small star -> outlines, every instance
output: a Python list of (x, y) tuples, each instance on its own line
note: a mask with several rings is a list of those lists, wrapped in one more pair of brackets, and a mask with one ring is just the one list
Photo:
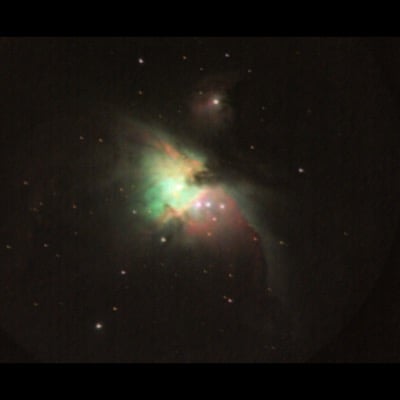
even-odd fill
[(300, 167), (299, 169), (298, 167), (298, 172), (301, 174), (305, 172), (305, 170), (304, 169)]
[(56, 253), (55, 257), (58, 258), (60, 258), (62, 256), (58, 253)]
[(24, 180), (23, 183), (24, 186), (28, 186), (29, 184), (30, 183), (26, 180)]
[(104, 141), (102, 138), (98, 138), (98, 141), (99, 143), (103, 143)]
[(161, 237), (160, 241), (162, 242), (160, 243), (164, 243), (168, 240), (164, 237), (165, 236)]
[(37, 302), (33, 302), (33, 306), (36, 307), (40, 306), (39, 305), (39, 303)]
[(121, 270), (120, 273), (122, 275), (126, 275), (127, 271), (126, 273), (126, 270)]
[(252, 73), (253, 72), (252, 69), (248, 69), (247, 71), (248, 73)]
[(209, 202), (206, 202), (205, 204), (207, 208), (211, 207), (211, 202), (207, 201)]
[(250, 145), (250, 149), (254, 151), (255, 150), (255, 146), (254, 145)]
[(279, 243), (279, 245), (286, 246), (288, 246), (287, 243), (282, 240), (280, 240)]
[(143, 95), (145, 93), (141, 90), (139, 90), (138, 93), (139, 95)]
[(215, 106), (216, 105), (220, 104), (220, 100), (216, 98), (215, 99), (214, 98), (212, 102)]
[(183, 61), (185, 61), (189, 58), (185, 55), (183, 55), (182, 58)]
[(231, 298), (227, 296), (223, 296), (224, 300), (225, 300), (230, 304), (232, 304), (234, 302), (233, 298)]
[(225, 209), (225, 204), (220, 204), (220, 209)]
[(44, 248), (48, 248), (49, 246), (49, 244), (45, 243), (43, 245)]
[(112, 311), (116, 312), (117, 310), (118, 312), (118, 307), (114, 306), (112, 307)]
[(84, 136), (81, 136), (78, 138), (82, 141), (85, 139)]
[(204, 71), (204, 67), (200, 67), (199, 69), (200, 71)]
[(230, 54), (229, 53), (225, 53), (225, 58), (230, 58)]
[(344, 236), (349, 236), (349, 233), (345, 231), (344, 233), (343, 231)]
[(143, 58), (139, 58), (138, 61), (139, 64), (144, 64), (144, 62)]
[(6, 248), (8, 249), (12, 249), (12, 246), (8, 244), (6, 244)]
[(135, 210), (132, 210), (132, 214), (136, 215), (137, 214), (137, 210), (133, 209)]
[(102, 330), (103, 328), (103, 323), (99, 322), (98, 321), (95, 325), (95, 329), (98, 330)]
[(73, 203), (72, 206), (73, 209), (77, 209), (77, 204)]

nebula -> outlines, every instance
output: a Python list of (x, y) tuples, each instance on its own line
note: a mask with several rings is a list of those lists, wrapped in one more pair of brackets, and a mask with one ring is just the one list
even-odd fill
[(122, 174), (129, 182), (128, 186), (133, 188), (129, 195), (129, 204), (136, 221), (137, 237), (149, 237), (153, 244), (159, 244), (167, 247), (173, 245), (174, 249), (188, 247), (202, 249), (202, 257), (205, 261), (208, 253), (211, 264), (217, 262), (223, 275), (236, 282), (236, 288), (230, 295), (231, 301), (256, 295), (265, 295), (267, 286), (267, 269), (262, 236), (247, 218), (248, 212), (243, 210), (244, 201), (239, 204), (235, 198), (236, 190), (233, 183), (216, 177), (213, 170), (208, 167), (209, 163), (206, 156), (181, 143), (175, 137), (167, 135), (161, 129), (130, 122), (125, 129), (125, 137), (121, 154), (132, 154), (131, 160), (127, 161)]

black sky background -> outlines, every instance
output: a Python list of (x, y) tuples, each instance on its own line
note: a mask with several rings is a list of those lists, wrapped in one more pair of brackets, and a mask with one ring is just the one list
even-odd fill
[[(316, 348), (305, 358), (314, 361), (397, 361), (399, 356), (398, 285), (397, 221), (398, 217), (398, 128), (400, 43), (398, 39), (346, 38), (201, 38), (1, 38), (0, 47), (3, 62), (0, 67), (1, 103), (3, 208), (6, 219), (1, 231), (2, 291), (7, 314), (0, 350), (3, 361), (61, 360), (98, 361), (185, 361), (167, 339), (163, 343), (154, 337), (135, 347), (129, 343), (130, 317), (106, 317), (105, 332), (95, 332), (89, 322), (106, 307), (120, 281), (108, 282), (107, 266), (117, 259), (122, 265), (128, 256), (119, 245), (118, 233), (110, 220), (123, 221), (118, 199), (110, 196), (112, 205), (106, 213), (101, 212), (97, 223), (82, 222), (82, 216), (67, 208), (73, 197), (81, 191), (78, 208), (102, 210), (102, 199), (97, 199), (99, 183), (106, 181), (116, 156), (112, 133), (114, 109), (126, 114), (130, 113), (167, 125), (171, 131), (185, 132), (188, 125), (188, 100), (201, 79), (227, 74), (238, 76), (231, 95), (235, 123), (229, 130), (208, 142), (199, 135), (193, 137), (213, 155), (220, 175), (231, 181), (243, 176), (257, 186), (270, 186), (287, 195), (294, 207), (287, 210), (266, 213), (279, 234), (304, 235), (304, 245), (294, 249), (286, 273), (295, 276), (285, 290), (298, 295), (307, 306), (317, 300), (319, 309), (301, 319), (301, 326), (312, 326), (308, 344), (316, 340), (323, 349)], [(215, 345), (205, 357), (205, 361), (276, 361), (274, 350), (259, 356), (262, 334), (253, 328), (223, 339), (213, 337), (211, 323), (204, 333)], [(39, 247), (44, 239), (40, 230), (33, 235), (33, 250), (25, 249), (26, 235), (33, 223), (26, 208), (36, 201), (44, 201), (43, 221), (51, 221), (45, 231), (57, 239), (58, 249), (62, 255), (59, 273), (54, 274), (54, 261)], [(140, 316), (145, 327), (160, 303), (142, 300), (149, 310), (135, 309), (132, 295), (144, 289), (136, 288), (123, 297), (128, 309)], [(326, 256), (348, 263), (348, 272), (326, 273), (319, 265)], [(44, 344), (37, 344), (42, 330), (50, 329), (48, 316), (64, 335)], [(48, 181), (55, 177), (52, 188), (63, 193), (56, 207), (49, 209)], [(173, 318), (163, 329), (187, 349), (192, 345), (169, 331), (183, 322)], [(92, 143), (83, 154), (78, 138), (81, 133)], [(283, 215), (293, 219), (297, 228), (279, 225)], [(154, 270), (140, 276), (143, 282), (152, 282)], [(63, 227), (79, 231), (77, 237), (65, 235)], [(180, 285), (181, 300), (187, 297), (184, 280)], [(104, 147), (95, 146), (99, 132), (105, 141)], [(145, 329), (135, 339), (144, 340), (150, 331)], [(111, 238), (115, 239), (110, 253), (105, 252)], [(307, 171), (303, 177), (296, 172), (301, 165)], [(285, 354), (279, 354), (278, 361), (292, 360)], [(152, 354), (152, 340), (161, 347)], [(42, 297), (37, 308), (31, 306), (37, 297)], [(84, 326), (88, 333), (73, 335)], [(297, 271), (290, 270), (297, 261), (301, 264)], [(138, 57), (143, 57), (145, 65), (138, 65)], [(31, 183), (27, 188), (22, 183), (25, 178)], [(336, 278), (343, 293), (334, 286)], [(65, 292), (53, 293), (54, 286)], [(116, 330), (113, 318), (120, 319)], [(354, 298), (345, 297), (354, 290)], [(63, 296), (71, 300), (64, 305)], [(104, 299), (96, 297), (104, 291)], [(30, 336), (29, 329), (38, 330)], [(248, 150), (254, 143), (255, 152)]]

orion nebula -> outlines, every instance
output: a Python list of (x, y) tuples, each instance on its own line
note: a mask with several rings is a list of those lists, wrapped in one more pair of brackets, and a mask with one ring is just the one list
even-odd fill
[[(398, 108), (396, 104), (397, 44), (357, 38), (145, 37), (0, 38), (2, 97), (2, 224), (0, 230), (0, 360), (30, 360), (48, 362), (290, 362), (308, 360), (350, 323), (372, 291), (394, 237), (393, 221), (398, 217)], [(389, 330), (372, 318), (372, 324), (360, 324), (350, 343), (371, 331), (375, 341)], [(396, 307), (395, 294), (379, 316)], [(377, 59), (390, 60), (381, 68)], [(393, 54), (382, 56), (393, 45)], [(399, 293), (391, 289), (380, 293)]]

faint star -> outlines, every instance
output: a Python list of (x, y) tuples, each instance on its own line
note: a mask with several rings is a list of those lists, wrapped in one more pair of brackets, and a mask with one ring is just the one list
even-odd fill
[(95, 325), (95, 329), (98, 330), (102, 330), (103, 328), (103, 323), (99, 322), (98, 321)]

